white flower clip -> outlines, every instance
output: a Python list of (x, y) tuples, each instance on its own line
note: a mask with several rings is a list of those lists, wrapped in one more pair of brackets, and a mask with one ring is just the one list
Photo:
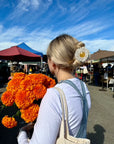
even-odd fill
[(87, 49), (84, 47), (77, 49), (75, 53), (75, 57), (78, 61), (83, 62), (87, 60), (89, 56), (89, 52), (88, 49)]

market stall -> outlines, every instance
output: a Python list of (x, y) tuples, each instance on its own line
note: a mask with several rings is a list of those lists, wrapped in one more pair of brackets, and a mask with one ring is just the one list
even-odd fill
[[(114, 63), (114, 51), (98, 50), (98, 51), (92, 54), (91, 55), (88, 62), (94, 67), (96, 65), (98, 65), (98, 69), (97, 70), (99, 69), (99, 76), (101, 77), (99, 77), (102, 84), (103, 85), (107, 84), (106, 85), (107, 89), (109, 87), (109, 83), (110, 79), (113, 79), (114, 73), (114, 65), (113, 67)], [(93, 77), (95, 78), (95, 71), (93, 67)], [(109, 71), (108, 66), (108, 65), (111, 64), (111, 67)], [(105, 63), (107, 64), (106, 67), (103, 67), (103, 64)], [(103, 68), (103, 72), (102, 70)], [(106, 75), (107, 73), (107, 77)]]
[[(13, 76), (15, 72), (20, 71), (21, 66), (20, 68), (19, 65), (20, 67), (19, 62), (31, 61), (35, 62), (33, 61), (37, 62), (41, 61), (41, 56), (38, 55), (26, 50), (21, 48), (17, 46), (13, 46), (11, 47), (0, 51), (0, 60), (8, 60), (12, 63), (11, 64), (10, 68), (11, 76)], [(16, 64), (13, 63), (16, 62)]]

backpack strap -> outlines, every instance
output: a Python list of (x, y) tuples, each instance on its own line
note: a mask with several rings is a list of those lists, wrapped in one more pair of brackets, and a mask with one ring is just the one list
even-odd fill
[(66, 81), (61, 81), (62, 83), (66, 83), (73, 87), (79, 94), (81, 96), (83, 107), (83, 116), (81, 122), (80, 128), (78, 132), (76, 137), (78, 137), (85, 138), (86, 136), (87, 125), (88, 113), (88, 105), (86, 97), (86, 93), (84, 85), (82, 81), (80, 80), (79, 80), (81, 85), (82, 91), (82, 95), (79, 89), (77, 87), (73, 82), (69, 80), (64, 80)]
[[(68, 137), (69, 135), (68, 121), (68, 113), (67, 104), (64, 92), (63, 91), (63, 90), (58, 87), (53, 87), (59, 92), (60, 98), (62, 109), (62, 118), (60, 130), (60, 137)], [(64, 115), (66, 117), (66, 121), (64, 117)]]

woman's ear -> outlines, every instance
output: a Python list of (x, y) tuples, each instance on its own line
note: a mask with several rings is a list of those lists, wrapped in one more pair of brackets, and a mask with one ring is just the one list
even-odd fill
[(57, 66), (52, 60), (52, 66), (54, 70), (56, 70)]
[(48, 59), (48, 63), (50, 71), (54, 76), (56, 69), (57, 65), (50, 59)]

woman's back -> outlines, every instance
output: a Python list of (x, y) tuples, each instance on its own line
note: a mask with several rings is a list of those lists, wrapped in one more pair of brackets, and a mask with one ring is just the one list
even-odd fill
[[(40, 133), (40, 131), (45, 125), (45, 129), (42, 136), (46, 135), (48, 132), (48, 136), (46, 139), (50, 140), (46, 142), (50, 143), (50, 144), (55, 142), (57, 137), (60, 126), (61, 121), (62, 117), (62, 111), (60, 99), (59, 92), (54, 88), (49, 88), (41, 104), (39, 115), (37, 121), (37, 127), (35, 124), (35, 129), (37, 129), (36, 137), (38, 138), (38, 137), (40, 138), (38, 133)], [(82, 108), (82, 101), (81, 97), (75, 89), (68, 84), (64, 83), (59, 83), (55, 86), (60, 88), (64, 91), (67, 103), (68, 111), (68, 122), (70, 135), (76, 137), (77, 134), (79, 130), (82, 118), (82, 113), (83, 115)], [(73, 79), (70, 79), (78, 88), (81, 92), (82, 93), (81, 89), (80, 80), (76, 78), (71, 78)], [(91, 104), (90, 99), (90, 95), (86, 85), (85, 85), (87, 101), (88, 103), (88, 108), (90, 108)], [(43, 125), (40, 124), (43, 123)]]
[[(55, 85), (60, 88), (64, 91), (67, 103), (68, 111), (68, 122), (69, 126), (70, 134), (76, 137), (78, 130), (79, 132), (80, 125), (82, 118), (83, 112), (82, 99), (80, 94), (70, 85), (66, 83), (63, 83)], [(69, 80), (74, 83), (81, 93), (82, 95), (82, 89), (80, 84), (80, 80), (76, 78), (73, 78)], [(86, 92), (86, 96), (88, 105), (88, 109), (90, 109), (91, 106), (90, 95), (86, 85), (84, 84)]]

